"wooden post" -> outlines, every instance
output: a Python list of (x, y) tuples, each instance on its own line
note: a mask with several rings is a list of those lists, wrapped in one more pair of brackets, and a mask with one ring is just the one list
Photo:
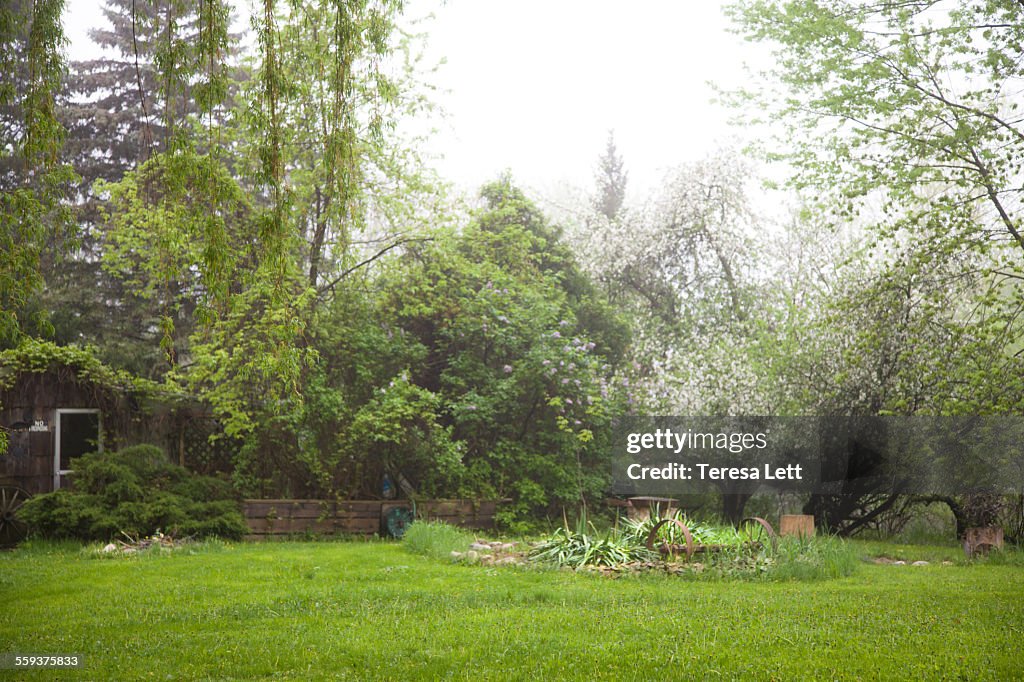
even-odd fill
[(780, 535), (784, 537), (788, 536), (805, 537), (813, 537), (815, 534), (814, 517), (811, 515), (782, 515), (780, 523)]

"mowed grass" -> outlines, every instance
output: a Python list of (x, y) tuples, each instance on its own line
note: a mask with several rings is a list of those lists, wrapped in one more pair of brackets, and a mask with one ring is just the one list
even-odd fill
[(413, 554), (394, 542), (211, 544), (169, 555), (111, 559), (93, 558), (72, 545), (39, 545), (0, 554), (0, 651), (83, 654), (84, 671), (0, 672), (7, 679), (220, 679), (468, 679), (614, 679), (637, 680), (720, 679), (1016, 679), (1024, 677), (1024, 571), (1020, 566), (978, 565), (899, 567), (864, 564), (851, 577), (810, 582), (693, 581), (660, 576), (614, 579), (570, 572), (457, 565)]

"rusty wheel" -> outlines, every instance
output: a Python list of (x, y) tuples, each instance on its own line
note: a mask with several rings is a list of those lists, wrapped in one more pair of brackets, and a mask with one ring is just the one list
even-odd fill
[(16, 516), (18, 510), (30, 495), (20, 487), (12, 486), (0, 486), (0, 546), (13, 546), (27, 535), (27, 525)]
[(740, 522), (739, 531), (745, 542), (751, 545), (761, 547), (766, 547), (770, 546), (772, 550), (777, 550), (777, 536), (773, 528), (769, 522), (760, 517), (747, 517)]
[[(675, 556), (681, 551), (685, 552), (688, 562), (696, 550), (696, 545), (689, 529), (684, 523), (677, 519), (673, 518), (667, 518), (659, 521), (653, 526), (649, 533), (645, 543), (647, 548), (653, 551), (656, 549), (663, 555)], [(662, 527), (669, 524), (675, 526), (681, 530), (685, 543), (683, 546), (670, 544), (665, 541), (656, 547), (658, 533)]]

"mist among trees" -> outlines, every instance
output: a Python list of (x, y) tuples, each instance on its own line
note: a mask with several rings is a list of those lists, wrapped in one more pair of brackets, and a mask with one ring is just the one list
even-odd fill
[[(601, 506), (610, 482), (608, 446), (612, 421), (621, 415), (1015, 415), (1024, 408), (1024, 224), (1023, 4), (1011, 0), (863, 3), (799, 0), (736, 3), (728, 10), (736, 32), (771, 49), (775, 59), (742, 90), (722, 93), (738, 118), (776, 133), (752, 150), (730, 149), (679, 165), (646, 197), (631, 193), (629, 165), (611, 133), (593, 149), (594, 184), (555, 216), (510, 177), (480, 178), (480, 193), (467, 202), (427, 168), (400, 122), (429, 115), (431, 102), (414, 66), (415, 40), (399, 27), (405, 4), (397, 0), (261, 1), (250, 16), (251, 41), (231, 33), (231, 3), (108, 0), (93, 37), (111, 57), (66, 63), (60, 0), (19, 0), (0, 9), (0, 122), (0, 345), (14, 353), (30, 339), (87, 347), (98, 359), (191, 397), (216, 420), (219, 436), (235, 444), (221, 474), (247, 497), (377, 497), (385, 473), (418, 496), (509, 498), (500, 519), (513, 527)], [(855, 532), (915, 502), (894, 490), (874, 489), (802, 502), (834, 531)], [(1013, 500), (945, 496), (959, 523), (984, 524), (1012, 518)], [(783, 220), (756, 209), (766, 167), (789, 208)], [(747, 500), (721, 495), (720, 514), (737, 521)]]

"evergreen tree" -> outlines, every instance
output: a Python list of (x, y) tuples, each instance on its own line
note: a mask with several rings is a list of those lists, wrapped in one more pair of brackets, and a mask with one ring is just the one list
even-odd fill
[(5, 77), (0, 83), (0, 255), (0, 344), (14, 344), (25, 333), (46, 333), (50, 322), (30, 304), (43, 285), (40, 263), (54, 241), (63, 241), (72, 229), (67, 202), (68, 188), (75, 180), (72, 169), (61, 162), (60, 154), (65, 132), (56, 114), (55, 98), (66, 66), (62, 50), (65, 40), (61, 20), (63, 0), (36, 0), (32, 2), (12, 2), (0, 7), (0, 71)]
[(614, 137), (614, 131), (609, 131), (608, 137), (604, 153), (600, 157), (596, 179), (598, 192), (595, 198), (595, 209), (609, 220), (614, 220), (619, 214), (624, 203), (628, 174), (624, 169), (624, 162), (616, 147)]
[[(178, 315), (184, 323), (191, 318), (192, 307), (187, 282), (168, 291), (163, 302), (146, 301), (132, 285), (106, 272), (102, 266), (103, 241), (101, 204), (92, 190), (96, 181), (116, 182), (148, 158), (171, 148), (175, 135), (180, 143), (194, 144), (189, 137), (202, 110), (195, 72), (202, 70), (198, 51), (200, 9), (172, 0), (144, 3), (127, 0), (108, 0), (103, 11), (106, 23), (90, 31), (93, 41), (108, 52), (102, 58), (73, 62), (61, 93), (59, 115), (68, 132), (63, 155), (82, 177), (76, 189), (76, 215), (80, 238), (71, 257), (43, 264), (48, 287), (35, 305), (51, 311), (55, 338), (59, 343), (88, 342), (100, 347), (103, 360), (155, 378), (166, 368), (158, 344), (161, 312), (173, 300), (184, 304)], [(191, 327), (187, 323), (179, 324), (174, 345), (183, 347)], [(227, 67), (219, 64), (218, 75), (225, 75)]]

